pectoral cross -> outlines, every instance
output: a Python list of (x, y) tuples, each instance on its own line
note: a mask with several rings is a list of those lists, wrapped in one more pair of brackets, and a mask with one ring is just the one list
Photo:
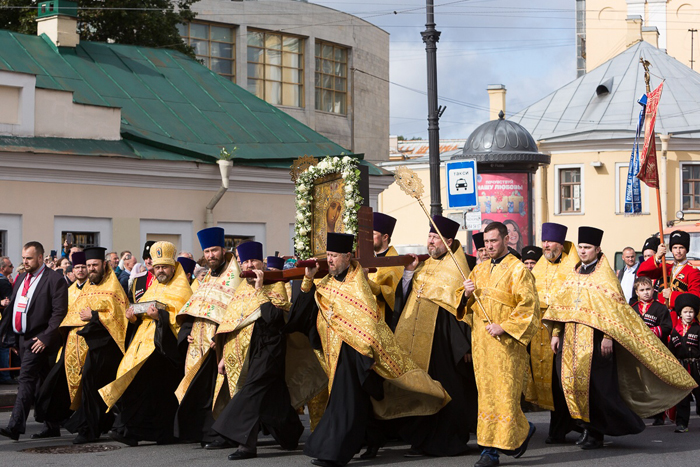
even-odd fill
[(332, 319), (334, 312), (334, 304), (331, 303), (329, 306), (328, 317), (329, 320)]
[(581, 304), (582, 300), (581, 301), (580, 297), (576, 297), (578, 298), (572, 302), (575, 304), (576, 308), (577, 309), (578, 309), (580, 304)]

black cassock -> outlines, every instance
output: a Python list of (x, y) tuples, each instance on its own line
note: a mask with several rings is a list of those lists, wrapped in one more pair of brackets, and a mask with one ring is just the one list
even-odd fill
[[(292, 406), (289, 392), (285, 379), (286, 336), (281, 332), (284, 325), (284, 311), (269, 302), (260, 306), (261, 316), (255, 321), (248, 352), (248, 372), (243, 386), (239, 392), (234, 395), (213, 424), (212, 429), (224, 437), (240, 444), (249, 444), (257, 437), (259, 429), (267, 430), (284, 449), (295, 449), (303, 432), (303, 427), (298, 415)], [(228, 385), (226, 381), (220, 391), (228, 391)]]
[[(384, 398), (383, 379), (371, 369), (374, 360), (361, 354), (344, 342), (340, 351), (330, 395), (324, 414), (313, 432), (305, 443), (304, 452), (307, 456), (346, 465), (364, 445), (379, 445), (381, 436), (377, 422), (374, 418), (370, 396), (380, 401)], [(292, 307), (285, 332), (301, 332), (308, 335), (313, 349), (323, 350), (322, 343), (316, 327), (316, 322), (319, 309), (315, 300), (315, 286), (310, 292), (300, 292)], [(335, 278), (342, 281), (348, 271)]]
[[(181, 441), (193, 441), (209, 443), (216, 439), (216, 434), (212, 430), (214, 419), (212, 415), (212, 406), (217, 374), (216, 350), (211, 349), (189, 386), (181, 401), (176, 413), (174, 433)], [(188, 345), (187, 337), (191, 332), (193, 317), (189, 317), (182, 323), (178, 337), (178, 344), (184, 361)]]
[[(575, 420), (574, 423), (578, 423), (584, 428), (599, 436), (603, 435), (618, 436), (641, 433), (645, 427), (643, 420), (626, 405), (620, 396), (615, 353), (610, 357), (603, 357), (601, 350), (601, 344), (605, 334), (594, 328), (594, 347), (591, 368), (589, 391), (589, 414), (590, 422)], [(565, 401), (561, 381), (561, 374), (563, 338), (558, 352), (555, 357), (558, 385), (553, 384), (552, 390), (558, 392), (554, 397)], [(567, 322), (565, 325), (574, 325)]]
[[(411, 444), (412, 448), (434, 456), (454, 456), (466, 452), (470, 434), (476, 432), (478, 409), (478, 397), (473, 364), (464, 360), (465, 355), (471, 353), (471, 330), (467, 324), (457, 320), (455, 316), (443, 308), (439, 308), (437, 315), (428, 372), (431, 378), (440, 382), (452, 400), (436, 414), (430, 416), (402, 418), (399, 423), (399, 433), (402, 438)], [(396, 289), (394, 316), (392, 330), (396, 329), (402, 312), (413, 286), (412, 281), (404, 297), (402, 282)]]
[(114, 414), (106, 413), (107, 407), (97, 390), (115, 380), (118, 367), (123, 354), (107, 330), (100, 321), (98, 312), (93, 310), (91, 319), (77, 334), (85, 339), (88, 349), (82, 371), (81, 394), (81, 403), (77, 411), (72, 411), (65, 370), (65, 347), (61, 354), (60, 359), (53, 367), (41, 388), (36, 406), (37, 418), (46, 421), (59, 423), (71, 433), (79, 433), (91, 440), (97, 439), (112, 427), (114, 420)]
[[(113, 408), (116, 414), (113, 430), (125, 437), (140, 440), (154, 441), (164, 444), (175, 441), (173, 433), (175, 413), (178, 407), (178, 401), (174, 393), (182, 378), (184, 371), (184, 364), (177, 346), (177, 338), (173, 333), (169, 324), (169, 313), (159, 309), (159, 319), (155, 321), (156, 327), (154, 338), (155, 349), (140, 369), (131, 383)], [(143, 321), (138, 320), (135, 327), (142, 325)], [(132, 341), (131, 345), (139, 345)]]

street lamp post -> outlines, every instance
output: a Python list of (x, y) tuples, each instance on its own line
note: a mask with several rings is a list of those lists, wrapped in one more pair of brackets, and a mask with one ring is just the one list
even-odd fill
[(434, 14), (434, 0), (426, 0), (426, 30), (420, 33), (426, 46), (427, 65), (428, 123), (429, 145), (430, 191), (431, 197), (430, 201), (431, 215), (438, 215), (442, 214), (440, 182), (439, 121), (440, 115), (444, 109), (438, 107), (437, 79), (437, 65), (436, 61), (437, 45), (441, 33), (435, 29)]

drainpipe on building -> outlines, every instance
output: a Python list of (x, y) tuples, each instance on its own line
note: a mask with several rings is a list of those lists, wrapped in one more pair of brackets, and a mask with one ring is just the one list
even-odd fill
[(668, 194), (667, 171), (667, 155), (669, 142), (671, 135), (669, 134), (660, 134), (661, 146), (661, 157), (658, 162), (659, 174), (659, 185), (661, 205), (661, 212), (663, 225), (667, 227), (668, 215), (667, 217), (668, 205)]
[(214, 196), (206, 206), (205, 224), (205, 228), (214, 227), (213, 210), (229, 187), (229, 170), (232, 165), (232, 161), (228, 160), (219, 160), (217, 161), (220, 171), (222, 184), (220, 188)]

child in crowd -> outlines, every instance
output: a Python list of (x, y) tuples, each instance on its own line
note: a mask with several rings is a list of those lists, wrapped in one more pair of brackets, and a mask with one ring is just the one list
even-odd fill
[[(700, 376), (699, 372), (700, 366), (700, 325), (697, 320), (697, 316), (700, 309), (700, 297), (690, 293), (685, 293), (678, 296), (675, 301), (675, 309), (679, 312), (680, 318), (672, 332), (669, 346), (671, 351), (681, 363), (689, 372), (696, 382), (700, 382)], [(676, 433), (684, 433), (688, 431), (691, 396), (690, 394), (676, 406)]]
[[(644, 322), (659, 339), (666, 345), (673, 328), (673, 322), (669, 310), (665, 305), (654, 299), (654, 290), (652, 280), (647, 277), (639, 277), (635, 280), (634, 287), (635, 295), (639, 300), (631, 307), (640, 314)], [(665, 415), (663, 412), (654, 416), (653, 426), (665, 425)]]

